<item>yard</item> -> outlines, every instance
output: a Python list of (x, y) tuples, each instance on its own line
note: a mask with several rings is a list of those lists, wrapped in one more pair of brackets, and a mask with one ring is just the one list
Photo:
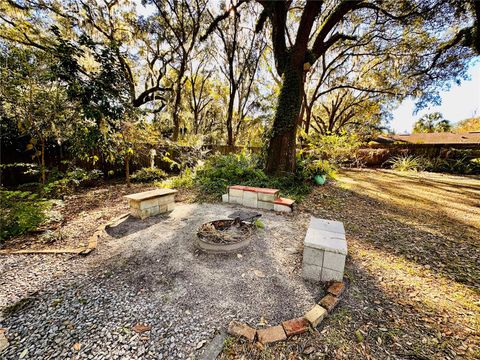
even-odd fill
[[(345, 222), (348, 244), (346, 272), (347, 290), (336, 310), (314, 331), (271, 345), (259, 346), (226, 337), (220, 358), (269, 359), (317, 358), (322, 359), (471, 359), (480, 357), (480, 179), (473, 177), (380, 170), (342, 170), (336, 181), (314, 189), (292, 215), (278, 215), (264, 210), (262, 218), (266, 226), (258, 240), (237, 256), (209, 257), (197, 252), (190, 242), (191, 234), (204, 219), (221, 215), (238, 206), (197, 203), (195, 193), (180, 193), (177, 199), (178, 207), (169, 218), (156, 217), (118, 227), (100, 239), (96, 250), (86, 257), (44, 254), (1, 255), (0, 304), (0, 325), (10, 344), (1, 354), (2, 358), (200, 358), (208, 343), (235, 317), (254, 325), (275, 323), (282, 316), (299, 316), (310, 298), (318, 298), (322, 292), (300, 281), (302, 241), (309, 215)], [(128, 190), (122, 185), (111, 185), (86, 191), (66, 200), (58, 210), (68, 220), (59, 224), (64, 239), (52, 244), (44, 241), (38, 248), (75, 246), (84, 241), (99, 224), (127, 211), (122, 194), (143, 190), (141, 186)], [(10, 245), (17, 248), (34, 246), (23, 241)]]

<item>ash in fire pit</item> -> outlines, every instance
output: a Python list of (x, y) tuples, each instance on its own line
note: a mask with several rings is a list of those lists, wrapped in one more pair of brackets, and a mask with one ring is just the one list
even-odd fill
[(228, 219), (224, 220), (215, 220), (201, 225), (197, 233), (198, 237), (197, 244), (202, 250), (213, 253), (219, 253), (236, 251), (249, 245), (256, 228), (254, 222), (261, 214), (251, 213), (253, 214), (238, 214), (234, 213), (228, 217), (236, 217), (232, 220)]

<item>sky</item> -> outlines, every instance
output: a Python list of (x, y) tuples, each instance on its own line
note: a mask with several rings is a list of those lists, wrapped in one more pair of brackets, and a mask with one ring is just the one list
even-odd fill
[(439, 106), (435, 106), (422, 110), (417, 114), (413, 114), (415, 101), (412, 99), (407, 99), (401, 103), (399, 107), (393, 112), (393, 118), (390, 123), (390, 127), (398, 134), (405, 133), (410, 133), (413, 127), (415, 121), (425, 114), (433, 112), (439, 112), (443, 115), (445, 119), (449, 120), (453, 123), (457, 122), (461, 120), (475, 116), (480, 116), (480, 61), (478, 61), (470, 67), (469, 72), (471, 79), (463, 82), (459, 85), (453, 85), (449, 91), (445, 91), (440, 93), (443, 103)]

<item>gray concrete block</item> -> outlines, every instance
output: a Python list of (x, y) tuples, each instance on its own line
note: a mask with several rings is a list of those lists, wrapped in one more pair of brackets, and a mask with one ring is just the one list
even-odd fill
[(323, 268), (321, 274), (321, 278), (319, 279), (323, 282), (334, 281), (343, 281), (343, 277), (344, 273), (343, 271), (337, 271), (326, 268)]
[(257, 207), (261, 209), (270, 210), (274, 210), (274, 206), (273, 202), (259, 201), (261, 200), (257, 201)]
[(302, 277), (306, 280), (314, 281), (317, 282), (321, 280), (322, 267), (317, 266), (304, 263), (302, 267)]
[(257, 193), (256, 192), (248, 191), (244, 191), (243, 194), (243, 199), (249, 201), (257, 201), (258, 199)]
[(273, 203), (274, 201), (278, 196), (278, 191), (277, 194), (276, 194), (258, 193), (258, 200), (260, 201), (269, 202)]
[(343, 272), (345, 266), (346, 256), (342, 254), (334, 253), (327, 251), (325, 251), (323, 261), (323, 267), (341, 272)]
[(229, 195), (229, 203), (236, 204), (240, 204), (240, 206), (243, 202), (243, 197), (241, 197)]
[(256, 199), (249, 199), (245, 197), (245, 193), (243, 199), (242, 205), (248, 207), (257, 208), (258, 203), (256, 197), (254, 198)]
[(228, 203), (229, 201), (229, 194), (227, 193), (228, 194), (223, 194), (222, 197), (222, 202)]
[(330, 220), (320, 219), (312, 216), (310, 219), (310, 223), (309, 227), (314, 229), (340, 234), (345, 234), (345, 231), (344, 226), (342, 222)]
[(292, 208), (288, 206), (278, 204), (274, 204), (274, 211), (281, 212), (292, 212)]
[(304, 241), (304, 245), (310, 247), (328, 251), (342, 254), (347, 255), (347, 245), (346, 240), (344, 235), (336, 234), (322, 231), (315, 229), (309, 227), (306, 234)]
[(317, 249), (308, 247), (304, 247), (303, 258), (303, 264), (315, 265), (316, 266), (321, 267), (323, 266), (324, 252), (325, 251)]
[(230, 188), (229, 191), (229, 195), (235, 197), (243, 197), (243, 195), (244, 191), (242, 190), (234, 189)]

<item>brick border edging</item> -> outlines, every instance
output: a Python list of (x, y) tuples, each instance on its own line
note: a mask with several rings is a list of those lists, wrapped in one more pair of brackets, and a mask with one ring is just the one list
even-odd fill
[(332, 312), (338, 304), (341, 296), (344, 292), (345, 288), (345, 281), (331, 283), (327, 289), (327, 293), (323, 298), (301, 317), (293, 319), (286, 320), (277, 325), (262, 329), (253, 328), (244, 323), (233, 320), (228, 326), (227, 333), (238, 338), (243, 338), (250, 342), (258, 342), (262, 344), (272, 343), (285, 340), (289, 337), (301, 334), (310, 330), (310, 328), (316, 328), (328, 314)]

